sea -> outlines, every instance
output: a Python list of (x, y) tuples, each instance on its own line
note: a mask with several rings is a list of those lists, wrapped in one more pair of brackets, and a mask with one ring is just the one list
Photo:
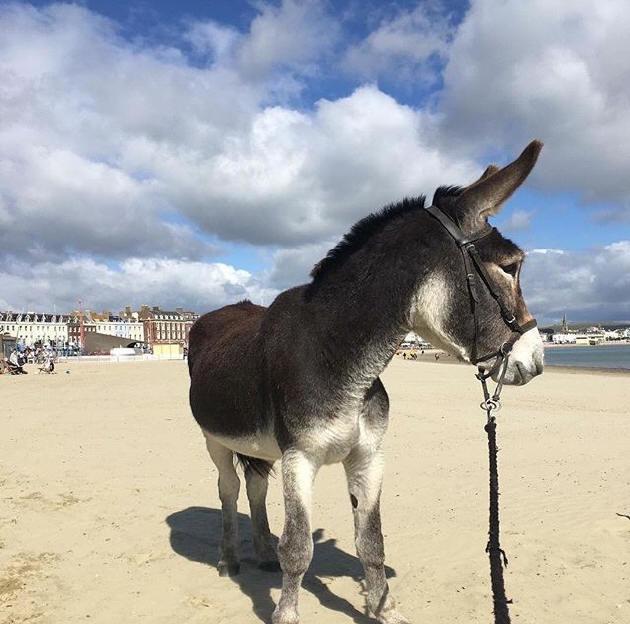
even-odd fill
[(630, 369), (630, 344), (622, 344), (618, 345), (579, 346), (559, 347), (551, 347), (545, 348), (545, 364), (551, 366), (560, 366), (594, 368), (611, 369)]

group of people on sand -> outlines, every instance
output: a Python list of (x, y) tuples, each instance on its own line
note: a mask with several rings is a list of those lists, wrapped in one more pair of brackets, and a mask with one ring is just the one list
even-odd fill
[[(396, 352), (396, 355), (401, 356), (405, 360), (418, 360), (418, 351), (414, 350), (400, 350)], [(451, 356), (449, 354), (436, 351), (433, 355), (435, 360), (438, 361), (444, 354), (447, 358)], [(420, 349), (420, 355), (423, 356), (425, 355), (425, 349)]]
[(0, 371), (3, 367), (7, 373), (13, 375), (28, 374), (24, 367), (27, 363), (32, 362), (38, 365), (38, 371), (41, 373), (54, 373), (56, 356), (52, 348), (45, 346), (39, 346), (35, 348), (27, 347), (21, 350), (16, 347), (12, 350), (8, 358), (4, 358)]

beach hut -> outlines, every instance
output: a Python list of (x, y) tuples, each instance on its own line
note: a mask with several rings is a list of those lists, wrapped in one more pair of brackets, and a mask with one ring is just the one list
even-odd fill
[(182, 359), (183, 355), (183, 346), (179, 343), (159, 343), (153, 345), (153, 355), (160, 359)]

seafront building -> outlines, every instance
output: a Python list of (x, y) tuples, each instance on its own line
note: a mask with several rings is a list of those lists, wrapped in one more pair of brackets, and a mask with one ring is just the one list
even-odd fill
[(80, 345), (81, 338), (81, 334), (95, 333), (122, 338), (130, 341), (145, 342), (144, 325), (137, 317), (126, 318), (118, 315), (113, 315), (109, 312), (97, 313), (89, 311), (84, 312), (76, 311), (69, 316), (68, 329), (68, 341), (70, 345)]
[(68, 343), (68, 331), (69, 315), (57, 314), (33, 313), (34, 312), (22, 313), (5, 312), (0, 314), (0, 334), (7, 334), (17, 340), (20, 345), (31, 346), (39, 342), (57, 345), (63, 345)]
[(189, 332), (195, 320), (200, 316), (196, 313), (179, 308), (172, 311), (163, 310), (158, 306), (151, 307), (143, 305), (138, 314), (139, 318), (144, 324), (145, 340), (151, 347), (154, 354), (162, 356), (176, 356), (183, 353), (184, 346), (188, 345)]
[(577, 334), (575, 333), (561, 332), (557, 332), (552, 335), (552, 342), (555, 344), (576, 344), (576, 338)]
[(162, 310), (159, 306), (150, 307), (145, 305), (135, 312), (128, 306), (117, 315), (107, 311), (100, 313), (87, 310), (76, 310), (69, 314), (60, 314), (0, 312), (0, 334), (13, 338), (22, 347), (32, 347), (39, 344), (48, 344), (58, 348), (84, 348), (87, 336), (117, 337), (132, 343), (142, 343), (154, 350), (167, 352), (176, 351), (180, 355), (188, 342), (188, 338), (191, 327), (199, 315), (193, 312), (178, 308), (173, 311)]

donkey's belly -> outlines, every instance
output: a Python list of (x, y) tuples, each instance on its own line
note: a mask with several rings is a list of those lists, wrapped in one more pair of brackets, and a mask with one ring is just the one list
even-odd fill
[(282, 454), (274, 436), (270, 433), (239, 437), (233, 437), (211, 433), (202, 428), (204, 435), (207, 438), (217, 442), (235, 452), (248, 456), (270, 461), (274, 461), (281, 458)]

